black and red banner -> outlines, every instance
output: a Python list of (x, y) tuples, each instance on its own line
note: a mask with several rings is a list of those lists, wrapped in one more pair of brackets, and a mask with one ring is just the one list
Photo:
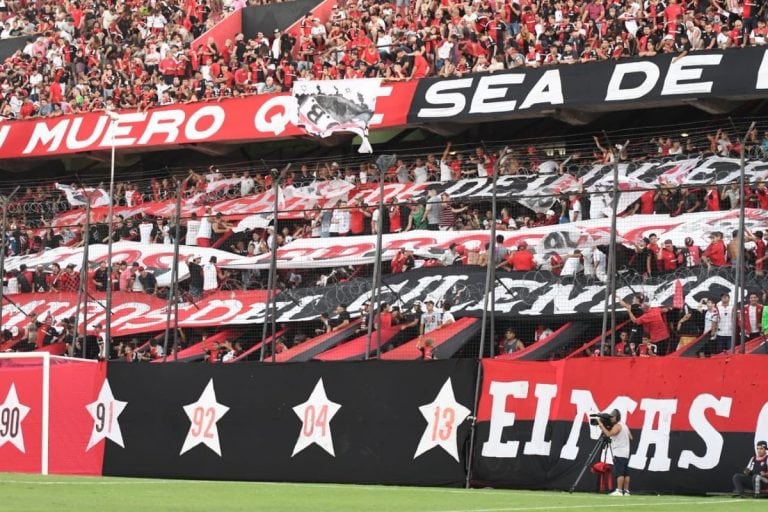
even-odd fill
[(592, 111), (607, 111), (678, 104), (685, 99), (718, 98), (740, 100), (763, 97), (768, 86), (768, 69), (765, 49), (756, 47), (732, 51), (694, 52), (684, 57), (668, 54), (642, 59), (624, 59), (573, 65), (518, 69), (482, 74), (474, 74), (452, 79), (430, 78), (419, 80), (407, 119), (410, 124), (445, 121), (465, 123), (506, 119), (561, 109)]
[[(629, 463), (633, 490), (641, 492), (684, 493), (727, 492), (731, 490), (731, 475), (743, 468), (751, 455), (756, 438), (768, 438), (768, 383), (764, 377), (765, 360), (760, 356), (742, 356), (733, 358), (694, 359), (590, 358), (554, 362), (484, 361), (473, 476), (476, 484), (533, 489), (570, 489), (598, 439), (599, 428), (588, 423), (588, 414), (619, 409), (633, 436)], [(578, 490), (596, 490), (596, 477), (587, 473)]]

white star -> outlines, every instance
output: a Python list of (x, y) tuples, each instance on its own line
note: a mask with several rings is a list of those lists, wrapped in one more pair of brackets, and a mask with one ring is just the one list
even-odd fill
[(125, 448), (118, 418), (127, 405), (125, 401), (116, 400), (113, 395), (109, 382), (105, 379), (96, 400), (85, 407), (94, 420), (93, 428), (89, 442), (85, 451), (87, 451), (104, 439), (109, 439), (121, 447)]
[(0, 448), (8, 442), (14, 445), (20, 452), (25, 453), (25, 448), (22, 427), (22, 422), (30, 410), (30, 408), (20, 403), (14, 383), (12, 383), (4, 401), (0, 406)]
[(211, 379), (196, 402), (183, 406), (183, 408), (191, 422), (190, 428), (180, 452), (180, 456), (199, 444), (204, 444), (221, 457), (221, 451), (217, 423), (227, 412), (230, 408), (217, 402), (214, 388), (213, 379)]
[(330, 421), (342, 406), (330, 401), (326, 394), (322, 378), (320, 378), (306, 402), (292, 408), (302, 422), (302, 426), (293, 452), (292, 457), (314, 443), (323, 449), (332, 456), (335, 457)]
[(457, 431), (460, 424), (470, 415), (470, 410), (456, 401), (450, 377), (448, 378), (437, 395), (434, 401), (418, 408), (427, 421), (427, 426), (415, 452), (414, 459), (429, 450), (437, 446), (441, 447), (458, 462), (459, 460), (457, 441)]

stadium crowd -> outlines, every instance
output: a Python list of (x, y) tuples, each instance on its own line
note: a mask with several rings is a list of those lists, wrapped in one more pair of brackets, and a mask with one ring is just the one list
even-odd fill
[[(384, 221), (379, 222), (378, 208), (353, 198), (303, 212), (303, 218), (281, 221), (279, 234), (269, 227), (232, 231), (237, 220), (217, 212), (218, 203), (233, 198), (245, 198), (271, 190), (277, 169), (265, 172), (252, 167), (223, 171), (213, 168), (188, 171), (184, 176), (184, 198), (201, 201), (202, 214), (181, 218), (180, 244), (217, 248), (244, 256), (266, 254), (275, 243), (280, 247), (298, 238), (355, 236), (382, 232), (393, 233), (422, 229), (450, 231), (487, 230), (495, 224), (498, 231), (494, 265), (501, 270), (520, 271), (545, 270), (561, 277), (605, 281), (608, 246), (586, 247), (565, 253), (537, 254), (526, 243), (504, 244), (512, 231), (589, 219), (591, 193), (583, 190), (553, 196), (550, 210), (538, 213), (509, 198), (500, 201), (498, 217), (492, 217), (487, 201), (452, 197), (429, 186), (424, 200), (394, 200), (386, 205)], [(711, 155), (735, 156), (741, 148), (724, 131), (713, 131), (692, 137), (656, 137), (644, 144), (626, 142), (610, 153), (597, 141), (581, 145), (582, 152), (555, 160), (531, 147), (501, 150), (447, 144), (440, 153), (403, 157), (381, 173), (370, 163), (301, 165), (295, 172), (288, 170), (281, 179), (282, 189), (316, 186), (318, 182), (342, 182), (355, 187), (374, 186), (380, 176), (390, 183), (449, 183), (458, 179), (489, 176), (496, 172), (505, 175), (563, 174), (578, 179), (587, 169), (611, 163), (614, 157), (630, 163)], [(618, 267), (648, 277), (689, 267), (733, 267), (738, 255), (738, 233), (713, 232), (710, 243), (700, 247), (690, 238), (681, 248), (650, 233), (646, 239), (618, 246)], [(53, 211), (42, 212), (31, 207), (66, 202), (66, 193), (52, 185), (27, 188), (9, 209), (6, 256), (38, 254), (57, 247), (81, 245), (85, 242), (81, 226), (54, 226)], [(649, 214), (672, 215), (688, 212), (729, 210), (739, 207), (737, 188), (730, 184), (682, 189), (668, 184), (644, 192), (621, 215)], [(4, 293), (11, 298), (15, 293), (78, 292), (81, 275), (75, 265), (52, 264), (48, 267), (20, 268), (6, 273)], [(181, 285), (193, 300), (216, 289), (265, 288), (264, 272), (221, 270), (215, 260), (202, 262), (198, 255), (186, 259), (191, 276)], [(86, 280), (90, 291), (104, 291), (110, 279), (114, 290), (168, 297), (168, 285), (159, 283), (152, 270), (130, 261), (118, 264), (110, 275), (105, 261), (89, 273)], [(487, 265), (491, 258), (490, 247), (451, 246), (440, 256), (421, 254), (403, 248), (388, 265), (387, 272), (402, 272), (421, 266)], [(135, 241), (147, 244), (173, 244), (176, 232), (175, 217), (116, 216), (113, 241)], [(115, 204), (133, 207), (173, 199), (175, 178), (117, 182)], [(369, 272), (365, 265), (349, 268), (277, 272), (280, 288), (332, 285)], [(756, 275), (763, 275), (766, 255), (763, 232), (747, 232), (747, 264)], [(747, 184), (747, 206), (768, 209), (768, 187), (761, 181)], [(102, 212), (87, 232), (88, 244), (105, 244), (110, 235)], [(768, 135), (754, 130), (746, 140), (749, 153), (759, 157), (768, 145)], [(213, 360), (236, 356), (241, 350), (233, 341), (218, 344)], [(147, 346), (136, 353), (126, 341), (119, 356), (136, 359), (149, 358)], [(527, 345), (514, 336), (499, 345), (501, 353), (519, 349)], [(282, 341), (286, 347), (294, 344), (313, 333), (295, 332)], [(703, 330), (703, 309), (691, 312), (698, 330)], [(71, 335), (59, 318), (56, 339), (65, 339)], [(652, 355), (640, 340), (634, 347), (642, 355)], [(397, 315), (409, 315), (408, 326), (414, 321), (414, 311), (403, 311)], [(212, 184), (216, 184), (217, 194), (207, 194)], [(337, 317), (327, 322), (328, 328), (337, 325)], [(441, 315), (450, 316), (450, 305)], [(431, 353), (425, 340), (424, 353)]]
[[(496, 252), (496, 265), (503, 270), (549, 269), (569, 276), (584, 271), (595, 277), (604, 278), (607, 247), (544, 258), (541, 254), (529, 256), (530, 250), (509, 252), (503, 243), (504, 232), (589, 219), (591, 193), (582, 189), (553, 196), (546, 210), (532, 211), (516, 200), (502, 199), (497, 218), (492, 217), (488, 201), (456, 199), (432, 186), (420, 200), (391, 199), (380, 222), (378, 208), (354, 197), (299, 212), (299, 217), (281, 223), (280, 232), (275, 234), (268, 228), (234, 229), (241, 217), (230, 218), (217, 210), (217, 203), (232, 198), (247, 198), (270, 190), (275, 172), (260, 172), (252, 167), (229, 174), (210, 166), (206, 171), (188, 171), (183, 182), (183, 196), (205, 211), (181, 219), (179, 243), (191, 246), (214, 247), (244, 256), (257, 256), (269, 252), (273, 241), (280, 247), (298, 238), (325, 237), (403, 232), (421, 229), (448, 231), (488, 230), (494, 222), (502, 240)], [(564, 174), (577, 179), (595, 164), (608, 163), (614, 156), (627, 161), (707, 155), (735, 155), (740, 148), (721, 130), (694, 141), (659, 137), (644, 146), (633, 147), (628, 141), (615, 153), (608, 152), (596, 140), (592, 155), (574, 154), (560, 161), (538, 154), (534, 147), (505, 152), (466, 147), (458, 151), (448, 143), (441, 155), (430, 154), (398, 160), (382, 174), (388, 183), (443, 183), (466, 178), (490, 176), (496, 171), (503, 175)], [(53, 186), (28, 188), (9, 210), (6, 256), (32, 255), (62, 246), (76, 246), (84, 244), (81, 226), (53, 225), (54, 211), (42, 211), (37, 207), (68, 208), (65, 193)], [(676, 247), (653, 236), (621, 251), (622, 261), (646, 276), (704, 263), (715, 267), (730, 265), (737, 252), (730, 233), (714, 233), (713, 250), (687, 241), (685, 247)], [(649, 214), (676, 215), (686, 213), (734, 209), (738, 207), (738, 186), (734, 184), (679, 188), (672, 184), (665, 184), (645, 192), (620, 215)], [(375, 186), (380, 174), (375, 165), (365, 162), (356, 166), (325, 162), (311, 167), (305, 163), (295, 172), (289, 170), (281, 181), (283, 193), (322, 182), (361, 187)], [(166, 217), (141, 214), (124, 218), (118, 214), (114, 225), (113, 241), (172, 244), (176, 235), (175, 216)], [(135, 208), (147, 203), (172, 199), (175, 193), (173, 178), (153, 178), (138, 182), (121, 181), (116, 184), (115, 203)], [(391, 262), (391, 272), (401, 272), (418, 266), (460, 263), (485, 265), (490, 255), (487, 248), (467, 248), (459, 246), (450, 248), (442, 257), (425, 260), (402, 249)], [(768, 209), (768, 188), (764, 182), (750, 183), (746, 190), (746, 206)], [(765, 252), (762, 232), (747, 233), (752, 266), (762, 274)], [(103, 244), (109, 240), (109, 230), (102, 212), (89, 228), (88, 244)], [(749, 136), (749, 151), (761, 153), (768, 145), (768, 131), (762, 138), (756, 130)], [(262, 286), (258, 273), (245, 271), (231, 286)], [(294, 286), (318, 276), (300, 277), (293, 273), (285, 277), (287, 285)], [(30, 291), (35, 288), (29, 275), (29, 286), (21, 285), (11, 291)], [(339, 268), (332, 279), (356, 273)], [(220, 275), (220, 283), (231, 281), (228, 276)], [(155, 286), (146, 286), (153, 294), (158, 292)], [(61, 283), (51, 288), (60, 291)]]
[(696, 50), (765, 46), (767, 29), (763, 2), (650, 0), (643, 2), (597, 0), (462, 2), (400, 1), (396, 3), (370, 1), (338, 3), (326, 22), (307, 12), (295, 30), (262, 34), (248, 40), (241, 32), (220, 47), (212, 40), (192, 43), (206, 30), (218, 22), (226, 11), (247, 5), (245, 0), (174, 0), (157, 3), (146, 1), (110, 4), (87, 0), (31, 4), (6, 1), (0, 37), (29, 36), (26, 46), (2, 64), (0, 118), (9, 119), (48, 117), (112, 108), (145, 110), (154, 106), (290, 90), (294, 81), (375, 77), (398, 81), (436, 75), (447, 77), (522, 67), (534, 67), (663, 54), (685, 55)]

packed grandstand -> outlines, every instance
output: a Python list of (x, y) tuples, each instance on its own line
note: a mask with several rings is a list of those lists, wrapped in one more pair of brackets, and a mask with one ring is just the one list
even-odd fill
[[(729, 111), (719, 75), (707, 91), (720, 94), (700, 112), (654, 110), (637, 116), (649, 125), (627, 128), (589, 110), (625, 94), (644, 109), (674, 95), (700, 95), (702, 69), (732, 59), (757, 59), (745, 46), (764, 46), (766, 28), (760, 5), (660, 2), (568, 2), (320, 3), (277, 26), (250, 14), (270, 6), (217, 2), (6, 4), (3, 37), (25, 37), (23, 46), (3, 63), (4, 156), (17, 163), (26, 155), (52, 156), (88, 152), (102, 170), (71, 172), (62, 168), (25, 181), (6, 204), (2, 351), (49, 350), (81, 357), (135, 361), (166, 358), (209, 361), (476, 357), (486, 269), (495, 268), (493, 314), (485, 355), (528, 354), (533, 358), (680, 354), (710, 356), (734, 347), (722, 279), (734, 280), (741, 260), (758, 303), (737, 300), (744, 342), (759, 338), (765, 297), (763, 224), (768, 195), (761, 164), (768, 150), (768, 128), (750, 102), (737, 120), (707, 113)], [(255, 115), (260, 141), (310, 134), (309, 150), (279, 149), (264, 158), (239, 159), (226, 152), (244, 134), (228, 135), (223, 150), (203, 137), (231, 124), (222, 120), (252, 95), (278, 99), (287, 112), (298, 110), (298, 121)], [(615, 253), (620, 321), (613, 343), (605, 347), (598, 292), (610, 282), (610, 256)], [(523, 124), (502, 127), (505, 114), (538, 104), (571, 102), (575, 109), (536, 110), (573, 125), (560, 136), (557, 122), (537, 124), (535, 138)], [(365, 147), (378, 124), (384, 127), (423, 125), (434, 132), (422, 142), (399, 135), (377, 146), (375, 155), (353, 154), (348, 131)], [(189, 166), (157, 167), (158, 158), (137, 153), (144, 146), (158, 152), (182, 133), (201, 147), (171, 153)], [(571, 96), (567, 76), (582, 81), (611, 70), (606, 98)], [(122, 157), (111, 198), (106, 166), (109, 134), (119, 132)], [(539, 79), (519, 102), (499, 101), (525, 70)], [(410, 81), (415, 85), (392, 89), (385, 107), (370, 97), (368, 78), (381, 87)], [(215, 104), (217, 110), (186, 111), (181, 122), (169, 106), (198, 102)], [(615, 251), (610, 250), (613, 187), (620, 191)], [(583, 73), (556, 78), (542, 70), (576, 63)], [(105, 293), (114, 293), (112, 333), (105, 333)], [(406, 93), (414, 97), (410, 109), (393, 117), (390, 107)], [(115, 125), (146, 122), (144, 135), (137, 139)], [(742, 206), (738, 178), (740, 156), (746, 158), (746, 186)], [(738, 98), (760, 97), (762, 67), (754, 90), (728, 92)], [(740, 240), (734, 220), (743, 205), (748, 231)], [(447, 93), (453, 85), (476, 88), (472, 99)], [(657, 70), (608, 64), (628, 57)], [(371, 298), (379, 267), (385, 300)], [(222, 317), (217, 308), (229, 298), (239, 306)], [(662, 90), (655, 95), (661, 62), (667, 66)], [(458, 126), (428, 124), (454, 115)], [(643, 322), (660, 312), (662, 321), (651, 329)], [(111, 121), (101, 111), (117, 112), (123, 121)], [(259, 155), (267, 146), (242, 143)], [(640, 86), (626, 76), (646, 73)], [(621, 167), (619, 182), (613, 183), (612, 166)], [(326, 81), (314, 91), (300, 85)], [(618, 103), (612, 110), (640, 111)], [(107, 223), (112, 198), (115, 220)], [(475, 133), (464, 128), (479, 119)], [(105, 337), (115, 342), (106, 354)]]
[(3, 13), (0, 37), (26, 37), (26, 44), (3, 62), (0, 80), (2, 91), (0, 114), (4, 120), (50, 117), (114, 108), (144, 111), (155, 106), (290, 91), (295, 81), (376, 78), (392, 81), (415, 80), (429, 76), (454, 77), (519, 68), (532, 68), (669, 54), (680, 57), (702, 50), (765, 46), (767, 30), (760, 3), (718, 2), (612, 2), (594, 1), (490, 2), (340, 2), (319, 13), (308, 12), (289, 27), (277, 27), (267, 34), (262, 30), (248, 37), (239, 30), (218, 41), (207, 32), (232, 11), (242, 9), (247, 2), (193, 1), (179, 2), (52, 2), (29, 4), (9, 1)]

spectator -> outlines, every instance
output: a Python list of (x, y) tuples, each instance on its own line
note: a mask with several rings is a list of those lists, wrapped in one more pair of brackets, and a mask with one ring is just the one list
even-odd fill
[(455, 323), (455, 319), (453, 314), (451, 312), (451, 304), (445, 301), (444, 300), (442, 307), (442, 311), (441, 316), (442, 317), (441, 324), (441, 328)]
[(726, 258), (726, 247), (723, 241), (723, 236), (722, 232), (716, 231), (710, 234), (711, 242), (702, 255), (702, 260), (710, 267), (724, 267), (727, 265)]
[(733, 308), (730, 302), (730, 296), (727, 292), (721, 296), (721, 300), (716, 307), (718, 315), (717, 329), (715, 341), (715, 353), (720, 353), (726, 351), (730, 346), (734, 330)]
[(96, 291), (102, 292), (106, 291), (106, 289), (109, 278), (106, 260), (101, 260), (98, 267), (94, 273), (92, 278), (94, 285)]
[(351, 323), (351, 319), (349, 314), (345, 305), (339, 305), (336, 309), (336, 313), (337, 317), (336, 324), (332, 329), (332, 331), (336, 331), (341, 329), (345, 327)]
[(512, 270), (520, 272), (528, 272), (536, 269), (537, 267), (533, 253), (529, 249), (527, 243), (524, 241), (520, 241), (517, 246), (517, 250), (509, 255), (506, 262), (511, 266)]
[(435, 359), (434, 348), (434, 341), (432, 338), (428, 338), (424, 339), (422, 335), (417, 343), (416, 348), (420, 351), (422, 360), (431, 360)]
[[(196, 245), (200, 247), (210, 247), (213, 234), (213, 230), (211, 220), (211, 207), (206, 207), (205, 213), (200, 221), (196, 239)], [(189, 224), (188, 226), (188, 236), (189, 234)]]
[(652, 343), (651, 338), (649, 334), (643, 334), (642, 339), (642, 343), (639, 348), (638, 353), (640, 357), (654, 357), (658, 356), (658, 345)]
[(425, 214), (427, 222), (427, 229), (434, 231), (439, 230), (442, 205), (441, 203), (441, 199), (438, 195), (436, 189), (430, 188), (428, 191), (428, 197), (426, 203)]
[(426, 307), (426, 311), (421, 315), (420, 324), (420, 334), (423, 335), (427, 334), (434, 330), (438, 329), (442, 323), (442, 314), (434, 309), (434, 301), (431, 299), (426, 299), (424, 303)]
[(37, 293), (42, 293), (50, 291), (49, 276), (44, 271), (43, 265), (37, 265), (36, 269), (32, 277), (32, 281), (33, 291)]
[(761, 488), (768, 483), (768, 456), (766, 453), (768, 449), (768, 442), (760, 440), (756, 444), (755, 454), (749, 461), (747, 465), (742, 472), (733, 475), (732, 479), (734, 486), (734, 494), (737, 496), (743, 496), (745, 486), (749, 488), (753, 491), (755, 498), (760, 497)]
[(192, 297), (196, 299), (202, 297), (204, 284), (204, 277), (203, 268), (200, 263), (202, 258), (198, 255), (190, 255), (187, 260), (188, 270), (189, 268), (190, 280), (189, 291)]
[(662, 246), (658, 249), (657, 256), (658, 268), (663, 272), (671, 272), (677, 269), (680, 263), (682, 256), (673, 244), (671, 239), (667, 239)]
[(750, 293), (749, 298), (749, 303), (745, 305), (742, 314), (742, 323), (741, 328), (744, 332), (745, 340), (752, 340), (762, 335), (763, 305), (759, 303), (759, 296), (755, 293)]
[(513, 329), (509, 328), (505, 333), (504, 337), (502, 340), (500, 348), (500, 353), (505, 354), (510, 354), (524, 349), (525, 345), (518, 337), (517, 339), (516, 333)]
[(457, 250), (458, 247), (456, 243), (450, 243), (448, 250), (444, 252), (440, 259), (441, 263), (445, 266), (459, 265), (462, 264), (462, 257)]
[(144, 267), (138, 267), (138, 274), (135, 279), (140, 285), (144, 293), (152, 295), (155, 295), (157, 290), (157, 280), (154, 273), (150, 272)]
[(65, 267), (65, 271), (60, 274), (57, 284), (58, 291), (65, 292), (76, 292), (79, 288), (80, 280), (80, 276), (79, 272), (75, 272), (75, 265), (70, 263)]
[(691, 237), (686, 237), (684, 241), (685, 247), (680, 250), (680, 254), (682, 257), (682, 264), (688, 268), (698, 267), (701, 262), (702, 252), (700, 248), (696, 245)]
[(538, 342), (547, 338), (553, 334), (553, 330), (541, 323), (539, 323), (534, 331), (534, 342)]
[[(678, 344), (676, 348), (679, 349), (688, 345), (700, 337), (704, 331), (704, 312), (699, 309), (690, 307), (686, 303), (683, 307), (680, 313), (680, 317), (675, 326), (678, 336)], [(707, 309), (706, 303), (702, 302), (703, 310)]]
[(121, 266), (119, 286), (119, 291), (133, 291), (133, 287), (135, 276), (139, 266), (138, 262), (133, 262), (130, 267), (127, 266), (127, 262), (121, 262)]
[(745, 235), (746, 235), (746, 239), (754, 243), (754, 268), (756, 276), (763, 276), (765, 272), (765, 261), (768, 256), (766, 254), (766, 244), (764, 240), (764, 235), (762, 231), (755, 231), (754, 234), (748, 230), (746, 230)]
[(200, 231), (201, 221), (197, 219), (197, 214), (194, 212), (192, 212), (189, 219), (186, 222), (186, 235), (184, 243), (191, 246), (198, 246), (197, 240), (199, 231)]
[(314, 331), (315, 337), (320, 335), (325, 334), (331, 331), (330, 319), (329, 318), (328, 313), (321, 313), (318, 321), (315, 327)]
[(656, 352), (660, 355), (665, 355), (671, 351), (671, 344), (670, 334), (665, 315), (669, 309), (662, 307), (649, 307), (643, 304), (643, 312), (640, 316), (636, 316), (631, 306), (621, 299), (620, 304), (626, 308), (631, 321), (635, 324), (641, 326), (646, 330), (650, 340), (657, 348)]

